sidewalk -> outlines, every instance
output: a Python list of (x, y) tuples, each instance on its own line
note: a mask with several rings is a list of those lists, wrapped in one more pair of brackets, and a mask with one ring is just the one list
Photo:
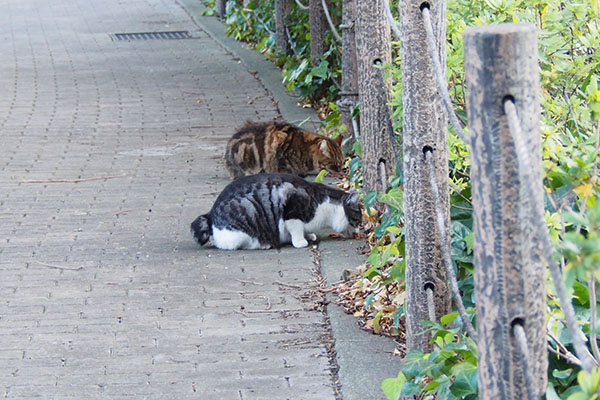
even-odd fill
[[(399, 367), (388, 355), (393, 343), (361, 332), (331, 304), (322, 312), (310, 295), (314, 284), (314, 255), (310, 249), (226, 252), (198, 247), (188, 230), (193, 218), (208, 210), (229, 179), (221, 159), (227, 139), (245, 120), (269, 120), (280, 114), (295, 123), (311, 115), (274, 84), (277, 71), (265, 61), (244, 53), (243, 46), (232, 47), (214, 18), (199, 18), (196, 0), (108, 0), (101, 2), (86, 0), (22, 0), (10, 2), (0, 15), (0, 83), (4, 89), (0, 101), (1, 146), (0, 168), (0, 395), (6, 398), (115, 399), (337, 399), (383, 398), (377, 389), (383, 377), (396, 375)], [(323, 241), (320, 246), (323, 273), (330, 282), (339, 278), (339, 270), (359, 263), (358, 243)], [(111, 33), (189, 31), (192, 39), (115, 41)], [(335, 372), (339, 363), (340, 394)], [(366, 377), (376, 369), (377, 377)]]

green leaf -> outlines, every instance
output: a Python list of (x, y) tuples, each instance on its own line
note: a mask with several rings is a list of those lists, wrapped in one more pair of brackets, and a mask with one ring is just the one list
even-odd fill
[(577, 392), (572, 394), (566, 399), (569, 400), (592, 400), (594, 399), (585, 393), (581, 392)]
[(383, 381), (381, 385), (381, 389), (389, 400), (398, 400), (400, 397), (404, 383), (406, 382), (406, 378), (402, 372), (399, 372), (397, 378), (388, 378)]
[(403, 203), (404, 191), (399, 188), (391, 188), (388, 192), (379, 194), (378, 198), (380, 202), (386, 204), (395, 209), (399, 212), (403, 213)]
[(315, 180), (315, 182), (319, 183), (323, 183), (324, 176), (326, 175), (328, 171), (324, 169), (322, 169), (316, 177)]
[(558, 379), (565, 379), (569, 378), (572, 373), (573, 373), (573, 369), (570, 368), (570, 369), (561, 370), (555, 369), (552, 372), (552, 376)]
[(468, 253), (472, 253), (473, 246), (474, 242), (474, 233), (472, 232), (462, 239), (465, 241), (467, 247), (467, 251)]
[(549, 384), (547, 388), (546, 395), (546, 400), (560, 400), (560, 398), (556, 392), (552, 384)]
[(323, 79), (327, 78), (328, 72), (329, 63), (326, 61), (321, 61), (318, 66), (314, 67), (310, 72), (308, 76), (313, 77), (318, 77)]
[(589, 304), (589, 291), (587, 286), (582, 284), (578, 281), (575, 281), (573, 285), (573, 294), (575, 297), (574, 301), (575, 299), (580, 305), (584, 306), (588, 306)]
[(452, 312), (450, 313), (445, 315), (440, 318), (440, 322), (444, 325), (447, 325), (451, 323), (455, 320), (458, 315), (458, 312)]
[(477, 393), (478, 389), (477, 376), (477, 368), (473, 368), (470, 370), (464, 370), (460, 372), (456, 375), (454, 383), (451, 387), (451, 393), (460, 398)]
[(367, 309), (369, 308), (372, 301), (374, 297), (375, 293), (370, 293), (365, 300), (365, 308)]

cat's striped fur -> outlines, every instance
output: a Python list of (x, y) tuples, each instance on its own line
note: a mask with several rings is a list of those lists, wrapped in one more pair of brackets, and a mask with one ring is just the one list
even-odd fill
[(259, 174), (240, 178), (232, 182), (221, 192), (209, 213), (199, 216), (191, 225), (193, 235), (202, 246), (212, 238), (215, 246), (222, 249), (264, 249), (278, 247), (283, 244), (291, 242), (295, 248), (308, 246), (307, 236), (314, 240), (318, 231), (328, 228), (340, 233), (344, 232), (350, 227), (356, 228), (361, 220), (361, 213), (358, 201), (359, 197), (357, 192), (348, 192), (321, 184), (309, 182), (295, 175), (289, 174)]
[(342, 136), (333, 139), (304, 130), (288, 123), (276, 122), (261, 123), (253, 122), (248, 122), (232, 136), (227, 145), (225, 156), (225, 163), (232, 180), (242, 176), (266, 172), (274, 173), (279, 172), (286, 172), (302, 176), (317, 173), (322, 169), (337, 172), (341, 170), (344, 158), (340, 145)]

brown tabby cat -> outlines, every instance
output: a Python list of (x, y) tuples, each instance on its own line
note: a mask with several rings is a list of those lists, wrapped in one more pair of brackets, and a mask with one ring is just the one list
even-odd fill
[(266, 172), (271, 173), (284, 172), (296, 174), (302, 176), (313, 173), (318, 173), (322, 168), (336, 173), (341, 170), (344, 159), (340, 144), (342, 139), (341, 135), (334, 139), (315, 134), (287, 123), (275, 122), (260, 123), (256, 122), (248, 122), (234, 134), (227, 144), (225, 159), (226, 166), (233, 180), (243, 176)]

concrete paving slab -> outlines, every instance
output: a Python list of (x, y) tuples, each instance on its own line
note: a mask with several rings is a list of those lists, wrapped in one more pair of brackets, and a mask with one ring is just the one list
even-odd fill
[[(87, 0), (22, 0), (7, 3), (0, 15), (0, 83), (5, 90), (0, 97), (0, 126), (3, 138), (0, 157), (0, 395), (6, 398), (258, 399), (263, 398), (336, 399), (335, 378), (329, 358), (330, 330), (327, 316), (314, 308), (306, 294), (313, 283), (313, 255), (309, 249), (228, 252), (199, 248), (190, 238), (189, 223), (208, 208), (229, 180), (221, 159), (227, 139), (246, 119), (266, 120), (281, 116), (296, 122), (315, 115), (296, 107), (296, 100), (275, 87), (276, 69), (245, 59), (203, 19), (200, 24), (188, 0), (107, 0), (100, 3)], [(173, 40), (113, 41), (113, 33), (165, 31), (188, 30), (193, 39)]]

